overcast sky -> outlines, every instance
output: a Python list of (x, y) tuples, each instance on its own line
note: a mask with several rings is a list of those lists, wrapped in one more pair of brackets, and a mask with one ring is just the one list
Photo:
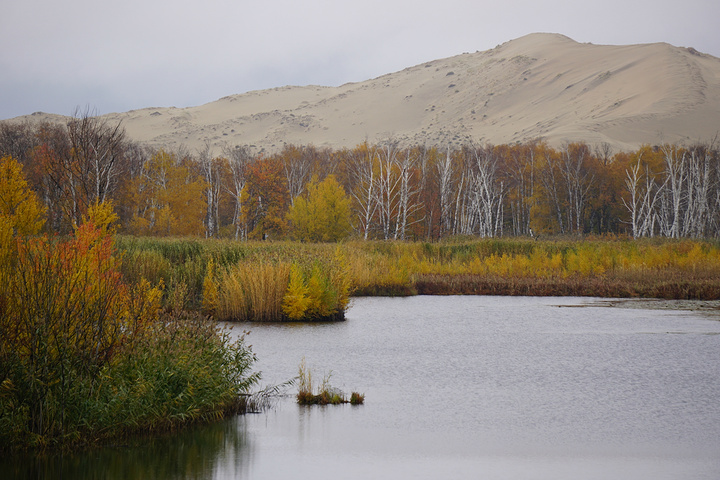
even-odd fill
[(582, 43), (613, 44), (664, 42), (688, 47), (720, 57), (720, 0), (498, 0), (491, 2), (480, 0), (195, 0), (0, 0), (0, 120), (39, 111), (69, 115), (78, 107), (92, 109), (100, 114), (146, 107), (193, 106), (211, 102), (223, 96), (279, 86), (316, 84), (332, 86), (369, 79), (434, 59), (491, 48), (506, 41), (534, 32), (562, 33)]

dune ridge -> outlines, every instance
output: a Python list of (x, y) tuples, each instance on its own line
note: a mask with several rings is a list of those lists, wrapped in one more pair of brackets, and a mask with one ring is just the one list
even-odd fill
[[(122, 121), (130, 138), (153, 147), (200, 149), (208, 142), (217, 154), (223, 146), (250, 145), (273, 152), (287, 143), (334, 147), (352, 147), (364, 141), (377, 142), (390, 138), (406, 143), (444, 146), (448, 145), (522, 142), (542, 138), (555, 147), (569, 141), (584, 141), (594, 145), (605, 143), (617, 150), (633, 150), (643, 144), (710, 142), (720, 131), (720, 59), (691, 49), (662, 43), (618, 46), (582, 44), (560, 34), (536, 33), (512, 40), (487, 51), (479, 51), (431, 61), (365, 81), (333, 87), (317, 86), (288, 86), (228, 96), (207, 104), (188, 108), (148, 108), (104, 115), (109, 121)], [(63, 117), (38, 113), (16, 119), (58, 120)]]

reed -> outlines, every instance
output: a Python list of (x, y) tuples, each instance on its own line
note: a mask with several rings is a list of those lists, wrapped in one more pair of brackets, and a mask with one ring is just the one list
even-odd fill
[(89, 223), (78, 228), (73, 238), (60, 240), (43, 237), (14, 239), (4, 244), (0, 261), (0, 277), (3, 281), (0, 293), (0, 449), (57, 447), (64, 448), (95, 444), (136, 433), (172, 429), (190, 422), (213, 420), (242, 408), (244, 399), (260, 377), (251, 371), (255, 357), (242, 338), (235, 343), (216, 323), (197, 314), (181, 311), (186, 302), (182, 299), (183, 285), (179, 283), (170, 298), (174, 309), (160, 310), (162, 291), (143, 278), (134, 284), (127, 284), (121, 276), (118, 258), (113, 255), (112, 238)]
[[(310, 284), (332, 286), (324, 293), (332, 297), (331, 289), (337, 290), (340, 301), (336, 312), (344, 311), (342, 298), (349, 296), (377, 295), (390, 296), (435, 293), (478, 294), (489, 291), (501, 294), (647, 296), (713, 299), (720, 299), (720, 245), (716, 242), (697, 240), (646, 239), (637, 241), (621, 237), (579, 239), (567, 237), (539, 241), (519, 238), (488, 239), (454, 238), (437, 243), (413, 242), (352, 241), (338, 245), (283, 242), (235, 242), (227, 240), (141, 239), (123, 237), (119, 244), (131, 262), (123, 262), (123, 272), (131, 283), (145, 277), (155, 285), (164, 282), (167, 302), (176, 285), (184, 284), (189, 296), (189, 307), (199, 309), (202, 302), (202, 292), (208, 261), (212, 259), (218, 271), (229, 270), (242, 263), (258, 266), (283, 263), (298, 269), (293, 287), (296, 303), (282, 311), (278, 319), (311, 319), (317, 316), (297, 314), (302, 308), (304, 293)], [(248, 277), (237, 277), (236, 282), (253, 281)], [(244, 288), (238, 284), (236, 290)]]
[[(716, 243), (700, 241), (634, 241), (618, 238), (593, 240), (562, 239), (538, 242), (524, 239), (461, 241), (455, 244), (446, 241), (439, 244), (387, 244), (379, 247), (371, 242), (355, 246), (354, 262), (365, 264), (352, 269), (360, 273), (358, 292), (377, 294), (386, 288), (385, 279), (394, 275), (408, 291), (425, 294), (575, 295), (598, 296), (631, 296), (675, 298), (720, 299), (720, 249)], [(382, 271), (376, 275), (374, 268)]]
[(220, 320), (243, 321), (276, 321), (282, 319), (282, 303), (288, 287), (290, 271), (290, 265), (286, 263), (275, 264), (250, 262), (237, 264), (229, 268), (218, 276), (217, 303), (215, 307), (216, 318)]
[(354, 405), (359, 405), (364, 403), (364, 395), (357, 392), (352, 392), (349, 400), (346, 398), (344, 393), (338, 389), (331, 386), (330, 379), (333, 372), (328, 372), (323, 378), (320, 384), (316, 386), (313, 381), (312, 373), (307, 366), (304, 357), (299, 365), (298, 386), (298, 392), (296, 396), (297, 403), (301, 405), (335, 405), (347, 403)]

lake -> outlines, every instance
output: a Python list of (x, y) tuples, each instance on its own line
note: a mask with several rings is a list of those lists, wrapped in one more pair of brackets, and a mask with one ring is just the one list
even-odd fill
[(279, 384), (295, 376), (303, 357), (317, 382), (330, 373), (329, 384), (346, 392), (364, 392), (366, 404), (304, 407), (294, 404), (293, 387), (266, 412), (237, 417), (218, 424), (193, 428), (180, 434), (150, 440), (137, 447), (113, 447), (85, 454), (27, 460), (2, 461), (16, 477), (102, 478), (313, 479), (440, 479), (720, 479), (720, 311), (717, 303), (556, 297), (421, 296), (405, 298), (354, 298), (345, 322), (312, 324), (235, 324), (234, 335), (250, 329), (248, 340), (259, 358), (257, 368), (263, 372), (263, 384)]

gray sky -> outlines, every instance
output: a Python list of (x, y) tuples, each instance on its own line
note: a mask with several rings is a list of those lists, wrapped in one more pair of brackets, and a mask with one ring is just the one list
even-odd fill
[(441, 1), (413, 0), (136, 0), (0, 0), (0, 119), (41, 111), (69, 115), (78, 107), (89, 108), (100, 114), (146, 107), (183, 107), (203, 104), (227, 95), (287, 85), (336, 85), (368, 79), (434, 59), (487, 49), (532, 32), (562, 33), (578, 41), (599, 44), (621, 44), (663, 42), (690, 47), (720, 57), (720, 3), (716, 0), (548, 0), (445, 0)]

